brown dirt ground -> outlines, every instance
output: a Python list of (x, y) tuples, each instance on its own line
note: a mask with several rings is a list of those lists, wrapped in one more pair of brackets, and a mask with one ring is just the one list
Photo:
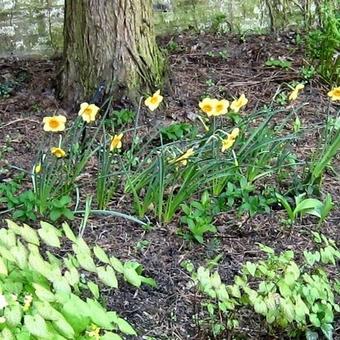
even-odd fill
[[(158, 288), (143, 287), (138, 290), (122, 282), (119, 290), (104, 292), (108, 305), (117, 311), (136, 327), (142, 340), (149, 336), (158, 339), (209, 339), (207, 332), (192, 320), (194, 314), (202, 315), (200, 304), (201, 296), (190, 287), (190, 277), (180, 265), (183, 260), (189, 260), (198, 265), (219, 254), (223, 255), (219, 268), (223, 280), (230, 282), (244, 261), (253, 261), (261, 257), (255, 243), (260, 242), (279, 250), (292, 249), (298, 253), (313, 246), (309, 236), (310, 230), (316, 230), (315, 220), (306, 217), (292, 228), (283, 228), (282, 221), (284, 214), (281, 210), (240, 220), (231, 214), (222, 215), (216, 222), (220, 231), (218, 240), (211, 238), (203, 245), (191, 244), (175, 234), (176, 220), (169, 226), (156, 226), (153, 230), (146, 232), (131, 222), (110, 217), (91, 217), (84, 237), (92, 243), (98, 243), (114, 255), (124, 260), (134, 259), (143, 264), (147, 275), (156, 279)], [(269, 103), (279, 86), (284, 86), (291, 81), (300, 80), (299, 69), (304, 63), (303, 47), (295, 45), (293, 34), (266, 36), (249, 36), (243, 41), (237, 36), (222, 36), (185, 34), (161, 39), (160, 43), (165, 46), (171, 41), (176, 43), (176, 51), (169, 52), (170, 84), (165, 94), (166, 108), (154, 116), (144, 113), (145, 135), (156, 125), (180, 121), (194, 120), (198, 112), (197, 105), (199, 98), (204, 94), (220, 97), (233, 98), (244, 92), (249, 99), (248, 111)], [(42, 136), (41, 122), (43, 117), (58, 111), (69, 116), (75, 115), (61, 106), (54, 94), (55, 81), (58, 59), (44, 60), (7, 60), (0, 60), (0, 84), (21, 80), (8, 97), (0, 99), (0, 147), (7, 150), (0, 160), (0, 180), (8, 180), (15, 175), (17, 167), (29, 170), (33, 165), (33, 154)], [(309, 130), (304, 139), (299, 142), (299, 154), (308, 156), (316, 147), (316, 142), (320, 135), (320, 128), (325, 121), (328, 104), (326, 85), (316, 78), (308, 82), (297, 102), (306, 103), (300, 116), (303, 126)], [(322, 192), (330, 192), (337, 205), (321, 232), (338, 241), (337, 227), (340, 221), (339, 203), (340, 191), (337, 179), (332, 173), (326, 173)], [(245, 314), (239, 330), (241, 339), (284, 339), (284, 335), (277, 332), (269, 333), (262, 320), (253, 315)], [(270, 57), (278, 58), (283, 56), (292, 61), (292, 68), (287, 70), (265, 67), (264, 63)], [(114, 210), (126, 209), (126, 202), (113, 202)], [(140, 240), (149, 240), (148, 246), (140, 251), (136, 246)], [(334, 116), (339, 113), (339, 105), (332, 105), (329, 112)], [(340, 337), (340, 327), (338, 323), (335, 328), (335, 338)], [(339, 159), (335, 159), (334, 167), (339, 170)], [(232, 336), (225, 334), (218, 339), (228, 339)], [(79, 220), (75, 220), (72, 225), (76, 226)]]

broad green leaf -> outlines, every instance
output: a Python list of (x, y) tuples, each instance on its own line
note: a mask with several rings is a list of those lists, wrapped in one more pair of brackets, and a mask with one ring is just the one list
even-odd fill
[(1, 334), (1, 339), (10, 340), (17, 340), (18, 338), (14, 336), (12, 332), (7, 328), (8, 327), (4, 328), (0, 334)]
[(22, 312), (22, 311), (21, 307), (17, 304), (13, 305), (12, 305), (6, 308), (4, 312), (4, 316), (6, 319), (6, 324), (9, 326), (14, 328), (20, 324), (21, 324)]
[(96, 245), (93, 249), (95, 256), (102, 262), (108, 264), (110, 264), (110, 262), (109, 258), (105, 252), (101, 247), (97, 246)]
[(16, 247), (12, 247), (10, 250), (10, 251), (15, 258), (17, 264), (20, 269), (24, 269), (27, 267), (27, 263), (28, 251), (20, 241), (18, 241), (18, 245)]
[(15, 258), (11, 253), (9, 250), (2, 246), (0, 246), (0, 254), (2, 258), (8, 260), (10, 262), (16, 262)]
[(126, 281), (127, 281), (134, 286), (138, 287), (138, 288), (140, 287), (142, 282), (141, 279), (140, 275), (137, 273), (135, 269), (129, 266), (128, 265), (127, 267), (125, 262), (124, 269), (124, 277)]
[(105, 267), (98, 267), (97, 270), (98, 276), (101, 281), (110, 287), (114, 288), (118, 288), (118, 283), (114, 270), (109, 266)]
[(34, 306), (39, 314), (43, 319), (53, 321), (57, 320), (63, 316), (56, 310), (46, 301), (34, 301)]
[(6, 219), (6, 221), (8, 229), (12, 230), (15, 234), (20, 235), (21, 235), (22, 231), (22, 227), (19, 226), (14, 222), (10, 220)]
[(137, 334), (130, 324), (128, 322), (121, 318), (118, 318), (117, 323), (119, 330), (123, 333), (129, 335), (133, 335), (137, 336)]
[(91, 312), (90, 311), (88, 304), (75, 295), (71, 294), (69, 299), (63, 304), (61, 312), (71, 325), (75, 331), (79, 333), (85, 330), (90, 323), (90, 319), (89, 317)]
[(321, 325), (321, 329), (327, 340), (332, 340), (333, 338), (333, 326), (330, 324), (329, 324), (326, 323)]
[(289, 286), (285, 281), (281, 279), (278, 283), (278, 287), (281, 295), (284, 297), (290, 297), (292, 295), (292, 291)]
[(25, 315), (24, 320), (24, 324), (28, 330), (31, 334), (31, 335), (35, 336), (39, 338), (50, 338), (50, 335), (47, 328), (47, 325), (44, 319), (38, 314), (33, 316), (29, 315)]
[(300, 296), (296, 296), (298, 297), (295, 297), (295, 301), (296, 301), (294, 309), (295, 310), (296, 318), (297, 321), (304, 322), (305, 320), (305, 315), (309, 315), (309, 311), (306, 305), (303, 301)]
[(50, 265), (48, 262), (44, 261), (40, 254), (36, 254), (30, 253), (29, 256), (28, 261), (29, 259), (29, 264), (35, 271), (44, 276), (47, 278), (49, 277), (50, 271), (51, 270)]
[(99, 291), (98, 285), (91, 281), (90, 280), (87, 284), (89, 289), (93, 295), (96, 299), (99, 299), (100, 296)]
[(255, 312), (262, 315), (266, 315), (267, 311), (267, 306), (266, 304), (261, 297), (257, 297), (253, 303), (254, 308)]
[(311, 313), (309, 316), (310, 321), (315, 327), (320, 328), (321, 324), (321, 323), (317, 315), (318, 314)]
[(60, 235), (60, 231), (50, 224), (45, 222), (41, 222), (40, 224), (42, 228), (38, 230), (38, 233), (42, 240), (49, 246), (53, 247), (60, 248), (60, 241), (59, 239)]
[(67, 322), (63, 316), (61, 314), (61, 317), (57, 320), (52, 322), (53, 325), (55, 329), (65, 337), (68, 339), (73, 339), (75, 338), (75, 334), (74, 330), (71, 325)]
[(69, 226), (68, 223), (64, 222), (62, 225), (63, 230), (65, 235), (68, 239), (74, 243), (78, 242), (77, 241), (77, 239), (73, 232)]
[(1, 256), (0, 258), (0, 275), (2, 275), (7, 276), (8, 274), (8, 270), (6, 265), (3, 259), (2, 258)]
[(236, 285), (228, 285), (227, 288), (228, 292), (234, 297), (239, 298), (241, 297), (241, 293), (239, 287)]
[(309, 198), (302, 201), (298, 204), (294, 210), (294, 214), (295, 216), (298, 214), (303, 212), (314, 215), (320, 218), (321, 217), (320, 212), (319, 212), (323, 205), (321, 201), (316, 199), (310, 198)]
[(121, 261), (115, 257), (111, 256), (113, 257), (110, 257), (110, 262), (115, 271), (117, 271), (119, 273), (123, 274), (124, 270), (124, 267)]
[(255, 273), (257, 268), (257, 264), (249, 262), (248, 260), (245, 265), (245, 267), (249, 273), (250, 275), (255, 276)]
[(90, 254), (86, 252), (78, 252), (76, 255), (76, 257), (81, 267), (86, 270), (90, 272), (97, 272), (97, 269), (95, 264)]
[(210, 277), (212, 287), (216, 288), (220, 288), (219, 287), (221, 284), (222, 283), (221, 280), (219, 273), (217, 271), (215, 272), (211, 275), (211, 279)]
[(4, 247), (8, 249), (14, 247), (16, 244), (16, 237), (15, 233), (11, 230), (8, 230), (4, 228), (3, 228), (1, 229), (0, 230), (0, 244), (4, 246)]
[(32, 284), (35, 290), (35, 294), (37, 295), (40, 300), (49, 302), (53, 302), (56, 300), (55, 296), (52, 292), (41, 285), (37, 283), (34, 283)]
[(68, 294), (71, 293), (71, 288), (66, 278), (64, 277), (60, 277), (60, 278), (53, 281), (53, 287), (57, 293), (64, 293)]
[(78, 285), (80, 278), (78, 271), (75, 267), (69, 267), (69, 270), (64, 273), (64, 276), (67, 282), (72, 286)]
[(23, 228), (21, 228), (21, 235), (24, 239), (24, 240), (37, 246), (41, 245), (40, 244), (40, 243), (37, 233), (34, 229), (29, 226), (25, 224), (23, 224)]
[(118, 335), (114, 333), (110, 332), (105, 332), (105, 334), (99, 339), (104, 340), (122, 340), (122, 338)]
[(295, 318), (295, 310), (294, 305), (290, 299), (281, 299), (280, 301), (280, 305), (288, 322), (292, 322)]
[(108, 330), (112, 330), (113, 328), (110, 317), (107, 313), (99, 303), (91, 299), (86, 300), (90, 310), (90, 317), (94, 324), (98, 325), (100, 327), (104, 328)]

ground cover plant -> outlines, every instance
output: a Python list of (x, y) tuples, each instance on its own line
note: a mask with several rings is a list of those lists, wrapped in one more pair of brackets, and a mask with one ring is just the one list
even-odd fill
[[(137, 106), (124, 108), (110, 98), (100, 104), (85, 100), (71, 112), (62, 111), (56, 98), (40, 102), (41, 110), (36, 111), (36, 98), (23, 103), (24, 91), (8, 92), (0, 105), (0, 153), (3, 157), (0, 164), (0, 333), (3, 338), (110, 339), (128, 338), (153, 339), (302, 338), (337, 338), (339, 331), (338, 317), (339, 283), (336, 276), (339, 258), (337, 229), (339, 222), (338, 161), (339, 141), (339, 84), (306, 75), (302, 46), (283, 35), (278, 42), (275, 37), (247, 36), (241, 44), (239, 36), (188, 35), (181, 42), (177, 36), (163, 40), (163, 46), (182, 46), (170, 50), (169, 61), (172, 73), (181, 86), (172, 92), (156, 88), (142, 98)], [(40, 83), (39, 69), (52, 67), (55, 62), (47, 61), (37, 64), (33, 61), (26, 64), (27, 69), (32, 68), (32, 88)], [(203, 53), (192, 52), (197, 40), (204, 41)], [(179, 58), (188, 61), (181, 66)], [(245, 69), (244, 63), (254, 67)]]

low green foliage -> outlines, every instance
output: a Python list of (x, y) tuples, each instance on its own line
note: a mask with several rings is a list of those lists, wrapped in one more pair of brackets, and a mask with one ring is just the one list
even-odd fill
[(204, 242), (203, 238), (205, 233), (209, 232), (214, 233), (217, 231), (215, 226), (213, 225), (212, 208), (211, 203), (211, 199), (208, 192), (204, 192), (202, 196), (200, 201), (191, 201), (190, 205), (186, 204), (181, 204), (181, 209), (185, 215), (181, 217), (181, 223), (187, 225), (189, 233), (185, 233), (185, 238), (189, 239), (193, 238), (200, 243)]
[[(211, 273), (209, 269), (200, 266), (196, 272), (192, 267), (185, 266), (191, 270), (193, 279), (198, 288), (209, 298), (202, 303), (209, 315), (208, 322), (215, 336), (221, 333), (226, 329), (237, 329), (242, 309), (250, 309), (265, 318), (267, 328), (281, 328), (291, 337), (298, 337), (305, 333), (308, 339), (312, 335), (317, 339), (317, 332), (321, 331), (327, 339), (332, 339), (334, 313), (340, 311), (339, 307), (334, 296), (335, 287), (326, 270), (329, 265), (335, 265), (340, 253), (336, 247), (334, 242), (319, 234), (313, 234), (319, 244), (319, 249), (314, 251), (304, 251), (303, 264), (299, 266), (294, 259), (294, 252), (289, 250), (277, 255), (272, 248), (260, 244), (260, 249), (267, 254), (267, 259), (253, 263), (248, 261), (242, 266), (241, 275), (235, 277), (233, 284), (227, 285), (223, 283), (217, 271)], [(224, 315), (225, 321), (221, 322), (221, 315)], [(220, 318), (215, 317), (220, 314)]]
[(283, 59), (279, 59), (269, 58), (265, 63), (266, 66), (273, 67), (277, 67), (285, 69), (287, 69), (291, 68), (292, 64), (291, 62)]
[(198, 129), (194, 126), (188, 123), (175, 123), (165, 127), (161, 128), (160, 131), (161, 134), (164, 142), (168, 142), (181, 140), (185, 138), (191, 139), (192, 138), (198, 133)]
[[(93, 279), (112, 289), (118, 289), (118, 275), (134, 286), (139, 287), (144, 283), (154, 286), (154, 281), (141, 275), (142, 266), (135, 262), (129, 262), (123, 263), (115, 257), (107, 255), (105, 251), (98, 246), (90, 248), (82, 238), (76, 237), (68, 225), (64, 223), (62, 231), (49, 224), (42, 221), (40, 229), (36, 230), (26, 225), (22, 227), (11, 221), (7, 221), (8, 227), (0, 229), (0, 298), (2, 302), (0, 309), (0, 315), (3, 319), (0, 325), (0, 334), (3, 339), (28, 339), (32, 337), (42, 339), (86, 339), (93, 334), (101, 335), (101, 339), (122, 339), (118, 334), (136, 335), (135, 331), (129, 323), (118, 316), (116, 312), (107, 310), (103, 304), (98, 301), (101, 295), (98, 286)], [(54, 255), (46, 249), (64, 249), (66, 239), (71, 244), (71, 248), (63, 258)], [(83, 298), (83, 292), (87, 291), (92, 293), (93, 297)]]
[(289, 201), (289, 200), (280, 194), (276, 193), (277, 198), (279, 203), (284, 207), (288, 215), (290, 224), (294, 222), (298, 216), (302, 216), (306, 214), (313, 215), (319, 218), (320, 224), (324, 222), (328, 216), (333, 206), (332, 197), (328, 194), (323, 202), (317, 199), (313, 198), (304, 198), (306, 194), (301, 194), (295, 197), (295, 208)]

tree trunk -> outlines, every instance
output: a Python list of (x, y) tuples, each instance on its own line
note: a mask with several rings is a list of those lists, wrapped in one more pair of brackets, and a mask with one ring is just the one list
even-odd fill
[(64, 55), (63, 68), (61, 74), (61, 96), (67, 104), (82, 101), (90, 101), (99, 85), (104, 82), (106, 95), (114, 95), (115, 99), (121, 99), (124, 95), (135, 102), (142, 90), (153, 90), (161, 85), (164, 68), (164, 63), (156, 44), (155, 36), (152, 21), (152, 7), (151, 0), (66, 0), (65, 5), (64, 38)]

